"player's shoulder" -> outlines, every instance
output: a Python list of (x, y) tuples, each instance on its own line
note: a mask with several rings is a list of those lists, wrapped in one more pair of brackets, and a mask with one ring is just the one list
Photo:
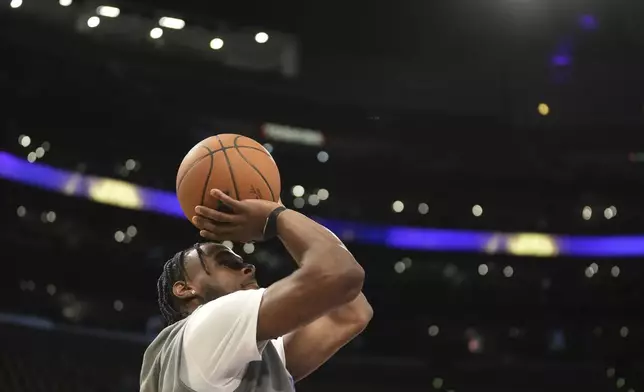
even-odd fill
[(231, 293), (208, 302), (198, 307), (187, 319), (187, 328), (190, 329), (213, 318), (224, 324), (226, 319), (231, 322), (249, 312), (256, 312), (260, 303), (265, 289), (241, 290)]

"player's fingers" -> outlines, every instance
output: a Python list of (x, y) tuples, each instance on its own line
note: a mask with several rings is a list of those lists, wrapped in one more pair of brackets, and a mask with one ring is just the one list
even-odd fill
[(205, 218), (201, 216), (194, 216), (192, 219), (193, 224), (198, 228), (202, 230), (206, 230), (218, 234), (223, 231), (228, 231), (234, 224), (222, 222), (218, 222)]
[(230, 207), (234, 210), (236, 211), (242, 208), (243, 205), (237, 200), (234, 199), (229, 196), (220, 190), (218, 189), (213, 189), (210, 191), (210, 195), (215, 198), (219, 200), (226, 205)]
[(216, 222), (237, 223), (240, 217), (219, 211), (203, 206), (198, 206), (194, 208), (196, 213), (200, 216), (211, 220)]

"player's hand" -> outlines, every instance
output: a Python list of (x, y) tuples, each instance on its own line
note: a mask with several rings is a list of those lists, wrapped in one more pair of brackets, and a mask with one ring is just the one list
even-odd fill
[(269, 214), (281, 204), (264, 200), (250, 199), (239, 201), (232, 198), (217, 189), (212, 189), (210, 195), (228, 207), (229, 211), (224, 212), (203, 206), (196, 206), (195, 211), (196, 215), (192, 219), (193, 224), (200, 229), (200, 235), (206, 239), (216, 241), (228, 240), (238, 242), (247, 242), (262, 240), (264, 227)]

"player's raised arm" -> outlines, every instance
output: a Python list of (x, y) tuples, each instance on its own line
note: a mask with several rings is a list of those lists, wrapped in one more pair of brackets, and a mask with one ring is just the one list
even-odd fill
[[(237, 201), (218, 191), (214, 191), (212, 195), (230, 207), (233, 212), (228, 214), (203, 207), (196, 208), (198, 216), (194, 222), (202, 230), (201, 234), (206, 238), (217, 240), (250, 241), (262, 238), (266, 229), (275, 228), (278, 237), (301, 262), (301, 267), (289, 276), (271, 285), (264, 293), (258, 315), (257, 340), (261, 341), (283, 336), (317, 319), (332, 310), (355, 299), (360, 292), (364, 278), (364, 271), (338, 239), (329, 230), (303, 215), (294, 211), (285, 209), (277, 203), (260, 200), (249, 200)], [(284, 209), (276, 214), (278, 208)]]

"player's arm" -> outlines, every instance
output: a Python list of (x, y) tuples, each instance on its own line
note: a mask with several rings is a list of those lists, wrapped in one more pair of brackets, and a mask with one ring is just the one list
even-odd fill
[(301, 267), (289, 276), (275, 283), (266, 289), (259, 311), (257, 338), (261, 341), (286, 335), (311, 323), (333, 310), (346, 304), (353, 302), (360, 293), (364, 278), (364, 271), (344, 245), (329, 230), (301, 214), (291, 210), (286, 210), (277, 217), (278, 236), (288, 249), (293, 249), (300, 255)]
[[(373, 309), (361, 292), (355, 299), (334, 309), (310, 323), (288, 334), (284, 338), (286, 365), (290, 373), (296, 381), (303, 379), (323, 364), (342, 347), (363, 331), (373, 316)], [(302, 265), (304, 253), (302, 248), (296, 247), (286, 241), (283, 241), (287, 249), (298, 265)], [(338, 238), (331, 234), (338, 246), (345, 247)]]
[[(297, 252), (301, 267), (292, 274), (270, 286), (264, 293), (258, 312), (256, 337), (259, 342), (283, 336), (313, 322), (336, 308), (354, 301), (360, 293), (364, 278), (364, 271), (344, 245), (329, 230), (301, 214), (291, 210), (285, 210), (277, 218), (277, 231), (279, 239), (289, 248)], [(214, 191), (210, 194), (231, 208), (231, 214), (199, 207), (197, 213), (209, 221), (198, 221), (204, 237), (216, 240), (248, 241), (261, 237), (267, 217), (279, 204), (262, 200), (247, 200), (237, 201), (219, 191)]]

